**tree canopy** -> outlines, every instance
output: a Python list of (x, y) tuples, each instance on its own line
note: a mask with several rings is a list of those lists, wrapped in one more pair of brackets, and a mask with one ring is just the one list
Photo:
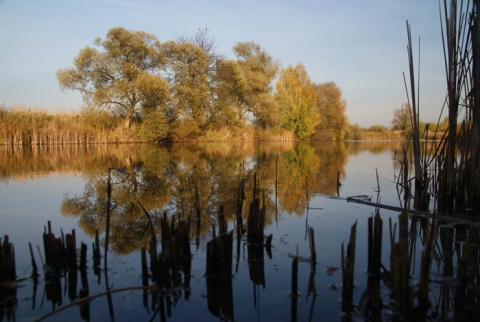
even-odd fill
[[(194, 37), (181, 36), (174, 40), (160, 42), (156, 36), (140, 31), (131, 31), (117, 26), (109, 31), (104, 40), (97, 38), (93, 47), (87, 46), (75, 57), (73, 67), (61, 69), (56, 73), (61, 88), (80, 92), (88, 105), (107, 110), (124, 119), (125, 133), (132, 133), (148, 141), (156, 141), (166, 138), (177, 140), (196, 139), (211, 130), (242, 129), (249, 125), (266, 130), (277, 130), (282, 129), (293, 132), (302, 140), (322, 132), (329, 131), (334, 134), (324, 138), (342, 138), (347, 122), (345, 115), (346, 102), (341, 98), (342, 92), (333, 82), (318, 84), (311, 81), (304, 66), (300, 64), (283, 69), (275, 85), (280, 64), (256, 42), (238, 42), (232, 49), (235, 58), (228, 59), (215, 50), (215, 43), (208, 35), (208, 30), (200, 28)], [(131, 130), (133, 120), (137, 125)]]
[(343, 139), (345, 134), (346, 129), (348, 122), (345, 112), (347, 103), (342, 97), (342, 90), (333, 82), (325, 82), (327, 83), (316, 84), (317, 100), (315, 110), (320, 114), (320, 121), (316, 128), (316, 135), (321, 138), (336, 139)]
[(278, 72), (279, 65), (260, 45), (252, 41), (250, 42), (240, 42), (235, 45), (233, 50), (237, 58), (237, 62), (243, 74), (243, 77), (246, 83), (239, 107), (243, 116), (247, 112), (251, 112), (258, 124), (265, 127), (271, 123), (271, 114), (268, 110), (273, 108), (272, 95), (272, 83)]
[(97, 38), (94, 43), (96, 48), (88, 46), (81, 50), (74, 61), (74, 67), (58, 70), (57, 76), (60, 87), (69, 90), (76, 90), (81, 92), (85, 101), (91, 101), (97, 106), (112, 110), (125, 118), (125, 127), (128, 129), (135, 114), (145, 109), (154, 109), (164, 107), (168, 97), (168, 84), (161, 75), (161, 71), (164, 64), (164, 58), (158, 54), (159, 41), (155, 36), (141, 31), (131, 31), (118, 27), (110, 30), (104, 40)]
[(412, 114), (410, 106), (408, 103), (404, 103), (398, 108), (394, 110), (393, 118), (391, 124), (392, 122), (392, 130), (398, 131), (402, 131), (405, 135), (405, 136), (409, 136), (412, 130)]
[(277, 91), (275, 95), (276, 101), (283, 116), (283, 126), (287, 129), (293, 131), (301, 140), (311, 135), (315, 132), (315, 127), (320, 123), (320, 115), (315, 110), (317, 100), (317, 96), (315, 86), (311, 81), (303, 65), (297, 64), (295, 67), (289, 66), (280, 73), (279, 79), (276, 85)]

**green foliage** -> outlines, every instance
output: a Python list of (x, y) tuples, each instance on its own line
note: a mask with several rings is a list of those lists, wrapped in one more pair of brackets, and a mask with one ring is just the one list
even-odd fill
[(240, 110), (240, 116), (245, 116), (246, 112), (250, 112), (255, 119), (256, 124), (265, 127), (272, 125), (276, 125), (278, 118), (278, 114), (274, 111), (268, 110), (276, 108), (274, 103), (273, 105), (271, 99), (272, 87), (271, 85), (279, 69), (279, 65), (266, 51), (262, 49), (260, 45), (254, 42), (239, 42), (234, 46), (233, 50), (237, 58), (237, 62), (242, 72), (246, 85), (241, 96), (239, 96), (239, 102), (238, 106)]
[(377, 125), (372, 125), (374, 126), (370, 126), (367, 130), (371, 132), (383, 133), (387, 133), (388, 131), (388, 130), (385, 126)]
[(362, 140), (364, 136), (363, 130), (358, 124), (352, 125), (348, 124), (345, 130), (345, 134), (344, 139), (347, 140)]
[(150, 111), (150, 110), (145, 113), (144, 119), (140, 128), (139, 133), (142, 139), (149, 142), (155, 142), (163, 140), (166, 138), (169, 132), (169, 126), (164, 113), (161, 110), (157, 109)]
[(177, 120), (171, 124), (171, 134), (172, 140), (177, 141), (190, 140), (194, 139), (201, 133), (200, 129), (198, 125), (194, 120), (190, 118), (185, 118), (187, 119)]
[(197, 124), (197, 127), (203, 128), (206, 124), (208, 115), (209, 105), (209, 89), (208, 82), (209, 60), (207, 53), (197, 46), (191, 43), (177, 43), (172, 40), (162, 44), (162, 55), (166, 58), (167, 62), (166, 66), (168, 78), (172, 91), (173, 101), (172, 110), (169, 116), (171, 121), (176, 121), (184, 119), (190, 119)]
[(88, 46), (82, 49), (74, 61), (74, 67), (58, 70), (57, 75), (59, 84), (63, 89), (79, 91), (86, 102), (92, 102), (98, 106), (111, 110), (125, 118), (125, 127), (129, 130), (133, 116), (144, 108), (157, 108), (165, 105), (168, 95), (168, 83), (160, 76), (163, 58), (158, 52), (159, 42), (155, 36), (139, 31), (130, 31), (119, 27), (110, 29), (104, 41), (97, 37), (94, 43), (97, 48), (93, 48)]
[(341, 140), (345, 137), (345, 132), (348, 122), (345, 114), (346, 106), (346, 102), (342, 97), (342, 90), (333, 82), (328, 82), (316, 85), (317, 97), (316, 110), (320, 117), (320, 121), (316, 128), (316, 137), (326, 136), (330, 131), (329, 139), (334, 139)]
[(245, 123), (245, 111), (242, 104), (245, 100), (246, 91), (248, 86), (247, 81), (240, 66), (237, 61), (231, 60), (222, 60), (217, 66), (215, 77), (214, 81), (216, 85), (214, 93), (216, 97), (215, 106), (212, 112), (210, 120), (212, 124), (230, 126), (241, 125)]
[(319, 114), (315, 110), (317, 96), (314, 84), (311, 81), (303, 65), (298, 64), (294, 67), (290, 66), (281, 71), (277, 85), (277, 91), (275, 95), (275, 99), (283, 116), (283, 127), (294, 132), (301, 140), (311, 135), (315, 132), (315, 128), (320, 122)]
[(397, 131), (402, 131), (407, 138), (411, 133), (412, 131), (412, 114), (410, 106), (408, 103), (404, 103), (398, 108), (394, 110), (393, 118), (391, 123), (393, 124), (392, 130)]
[[(114, 116), (123, 118), (125, 131), (113, 130), (113, 135), (122, 141), (141, 140), (154, 141), (168, 137), (174, 140), (188, 140), (211, 136), (217, 137), (216, 131), (224, 132), (226, 126), (232, 134), (242, 132), (248, 124), (262, 129), (277, 131), (283, 128), (293, 132), (301, 139), (309, 137), (335, 139), (343, 139), (347, 121), (345, 114), (346, 103), (341, 97), (342, 93), (334, 83), (314, 84), (309, 78), (302, 64), (285, 69), (277, 84), (277, 95), (273, 95), (273, 84), (280, 65), (256, 42), (239, 42), (232, 48), (236, 59), (225, 59), (215, 51), (214, 41), (208, 35), (208, 30), (202, 28), (192, 37), (181, 36), (175, 41), (160, 42), (155, 36), (141, 31), (131, 31), (118, 27), (109, 30), (104, 40), (97, 38), (92, 46), (85, 46), (75, 58), (73, 67), (61, 69), (56, 73), (61, 88), (80, 92), (88, 105), (96, 107), (92, 111), (109, 111)], [(95, 116), (90, 112), (84, 115)], [(210, 134), (205, 136), (207, 130)]]

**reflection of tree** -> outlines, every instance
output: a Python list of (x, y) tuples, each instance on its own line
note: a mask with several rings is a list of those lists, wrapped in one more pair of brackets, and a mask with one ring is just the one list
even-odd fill
[(343, 142), (321, 142), (323, 143), (314, 145), (315, 153), (318, 157), (318, 164), (315, 173), (315, 185), (308, 184), (310, 189), (315, 189), (315, 191), (322, 194), (333, 195), (337, 193), (337, 182), (338, 172), (340, 176), (344, 176), (344, 170), (347, 159), (347, 154)]
[(302, 215), (307, 206), (307, 180), (309, 181), (308, 184), (314, 186), (310, 181), (315, 178), (315, 171), (318, 166), (319, 161), (314, 152), (314, 149), (302, 141), (296, 148), (296, 149), (285, 154), (279, 163), (279, 168), (282, 172), (279, 176), (280, 184), (279, 182), (278, 195), (281, 208), (290, 213), (295, 213), (298, 215)]
[(363, 152), (367, 151), (373, 154), (384, 153), (382, 152), (390, 151), (401, 150), (404, 143), (403, 141), (397, 141), (393, 142), (387, 141), (370, 141), (368, 142), (345, 142), (345, 150), (349, 153), (347, 154), (352, 154), (356, 155)]
[[(134, 160), (132, 156), (126, 156), (125, 168), (111, 171), (112, 188), (111, 227), (110, 243), (114, 252), (123, 254), (139, 248), (143, 244), (138, 241), (148, 221), (140, 204), (144, 206), (147, 211), (164, 208), (168, 201), (167, 190), (170, 185), (168, 176), (163, 172), (156, 174), (142, 169), (142, 163)], [(103, 231), (106, 223), (107, 207), (107, 189), (108, 173), (89, 175), (83, 196), (65, 197), (63, 201), (61, 210), (64, 215), (79, 217), (79, 225), (89, 236), (94, 236), (96, 230)]]
[[(85, 175), (87, 181), (83, 194), (75, 197), (66, 196), (63, 201), (61, 210), (64, 215), (73, 216), (79, 218), (79, 225), (89, 236), (94, 236), (96, 230), (104, 232), (106, 220), (108, 168), (117, 169), (111, 171), (112, 179), (110, 243), (113, 251), (117, 253), (127, 253), (144, 245), (146, 240), (138, 241), (148, 222), (141, 205), (152, 215), (153, 222), (156, 226), (160, 220), (158, 214), (166, 211), (169, 217), (177, 215), (182, 219), (190, 218), (192, 225), (191, 235), (203, 236), (217, 220), (215, 215), (222, 205), (226, 221), (234, 221), (238, 202), (240, 181), (244, 187), (243, 203), (254, 200), (253, 192), (255, 183), (265, 209), (265, 226), (269, 225), (276, 219), (275, 187), (278, 186), (278, 198), (281, 208), (291, 213), (302, 214), (307, 206), (307, 189), (309, 195), (318, 192), (331, 194), (335, 192), (337, 172), (342, 171), (345, 160), (343, 145), (334, 143), (330, 144), (312, 145), (302, 142), (295, 147), (291, 145), (258, 145), (256, 151), (250, 146), (244, 149), (242, 144), (226, 151), (220, 147), (216, 149), (209, 145), (205, 147), (201, 145), (177, 145), (165, 147), (140, 146), (134, 149), (113, 149), (114, 155), (108, 158), (107, 168), (90, 170)], [(248, 216), (248, 207), (243, 207), (242, 216), (244, 223)]]
[(328, 194), (332, 195), (336, 193), (338, 173), (344, 175), (344, 167), (346, 160), (346, 153), (343, 143), (327, 142), (323, 142), (311, 143), (301, 142), (295, 149), (286, 153), (279, 160), (279, 172), (278, 197), (281, 208), (289, 213), (303, 214), (308, 205), (308, 199), (315, 193)]

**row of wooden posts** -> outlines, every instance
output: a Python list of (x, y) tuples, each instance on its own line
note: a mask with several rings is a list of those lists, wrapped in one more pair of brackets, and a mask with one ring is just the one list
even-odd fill
[[(46, 298), (52, 305), (52, 310), (54, 310), (62, 305), (62, 289), (60, 279), (65, 275), (68, 279), (68, 296), (71, 301), (88, 297), (89, 293), (87, 274), (87, 244), (81, 243), (80, 251), (80, 259), (77, 258), (76, 237), (74, 229), (70, 234), (64, 235), (62, 230), (61, 237), (57, 237), (52, 233), (51, 224), (49, 221), (43, 232), (44, 259), (41, 253), (40, 248), (37, 246), (39, 256), (42, 262), (45, 280), (45, 294)], [(1, 304), (0, 309), (2, 317), (5, 309), (6, 320), (15, 319), (15, 314), (16, 281), (15, 258), (14, 246), (10, 243), (7, 234), (1, 243), (0, 256), (0, 294)], [(33, 281), (33, 308), (35, 308), (35, 299), (39, 273), (33, 250), (31, 243), (29, 243), (29, 247), (32, 269), (31, 277)], [(96, 242), (93, 246), (95, 272), (97, 272), (99, 261), (99, 248), (98, 233), (97, 231)], [(88, 320), (90, 315), (88, 302), (84, 302), (80, 307), (80, 314), (82, 318)], [(81, 281), (81, 289), (77, 292), (78, 269), (80, 271)]]
[[(430, 271), (437, 233), (439, 229), (446, 276), (453, 276), (453, 252), (457, 251), (458, 265), (457, 276), (461, 284), (456, 293), (456, 302), (465, 301), (473, 305), (464, 313), (457, 307), (459, 314), (471, 314), (477, 312), (474, 304), (478, 296), (472, 294), (470, 284), (476, 283), (474, 271), (478, 269), (478, 263), (472, 266), (470, 259), (477, 258), (478, 249), (471, 245), (480, 243), (479, 229), (465, 225), (438, 227), (434, 218), (412, 217), (406, 210), (399, 215), (397, 241), (397, 225), (389, 221), (390, 239), (390, 273), (382, 264), (382, 245), (383, 223), (377, 208), (375, 215), (368, 219), (368, 274), (367, 287), (358, 304), (354, 305), (353, 301), (356, 236), (357, 223), (352, 226), (347, 246), (341, 245), (342, 291), (342, 309), (347, 317), (351, 317), (354, 311), (366, 317), (380, 318), (382, 305), (379, 291), (383, 271), (389, 278), (393, 297), (400, 313), (404, 318), (413, 319), (425, 315), (430, 306), (428, 293), (430, 280)], [(183, 296), (187, 301), (190, 294), (191, 261), (190, 242), (190, 218), (183, 219), (178, 216), (168, 218), (165, 213), (161, 219), (161, 252), (157, 247), (157, 234), (150, 216), (147, 211), (148, 223), (145, 232), (150, 231), (150, 243), (141, 249), (142, 269), (142, 286), (144, 290), (144, 305), (149, 310), (148, 295), (152, 295), (151, 308), (164, 322), (172, 313), (172, 306)], [(234, 320), (232, 289), (233, 232), (237, 231), (237, 257), (240, 253), (241, 242), (244, 232), (241, 213), (244, 199), (240, 194), (236, 227), (230, 232), (222, 208), (218, 211), (216, 224), (212, 228), (212, 240), (207, 243), (207, 258), (206, 265), (208, 308), (213, 315), (226, 320)], [(50, 278), (46, 296), (52, 303), (54, 309), (62, 303), (59, 277), (68, 272), (70, 300), (88, 297), (88, 281), (86, 277), (87, 257), (87, 246), (82, 242), (80, 246), (80, 259), (77, 258), (75, 229), (68, 234), (57, 237), (52, 233), (50, 221), (43, 232), (45, 262), (38, 248), (46, 279)], [(247, 225), (247, 246), (250, 278), (255, 287), (254, 299), (257, 306), (258, 287), (266, 287), (264, 267), (264, 249), (271, 258), (272, 236), (264, 237), (265, 205), (255, 185), (254, 198), (250, 204)], [(3, 287), (16, 280), (14, 248), (6, 235), (0, 243), (0, 276), (2, 300), (14, 298), (15, 288)], [(417, 293), (412, 289), (410, 272), (414, 246), (411, 241), (418, 224), (422, 228), (425, 246), (421, 259), (420, 280)], [(311, 267), (307, 294), (316, 296), (315, 278), (316, 265), (315, 232), (311, 226), (308, 230)], [(297, 316), (298, 274), (298, 256), (292, 262), (291, 295), (291, 320), (295, 321)], [(98, 274), (100, 263), (100, 248), (98, 232), (92, 245), (94, 271)], [(38, 270), (31, 244), (29, 244), (32, 266), (32, 277), (36, 285)], [(11, 302), (2, 301), (3, 309), (7, 308), (7, 316), (11, 315), (14, 307)], [(78, 268), (81, 274), (82, 286), (77, 297), (76, 286)], [(80, 309), (82, 317), (89, 315), (88, 302), (84, 302)], [(147, 253), (150, 257), (150, 265), (147, 264)], [(153, 291), (150, 280), (158, 292)], [(418, 299), (416, 308), (413, 302)]]

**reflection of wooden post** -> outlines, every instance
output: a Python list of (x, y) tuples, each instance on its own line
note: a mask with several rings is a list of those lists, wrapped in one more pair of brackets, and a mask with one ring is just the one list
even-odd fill
[(232, 281), (232, 277), (231, 273), (232, 269), (232, 252), (233, 232), (221, 235), (207, 243), (207, 265), (206, 269), (207, 281), (207, 292), (208, 308), (211, 313), (224, 320), (233, 320), (233, 302)]
[(8, 235), (4, 235), (4, 239), (2, 244), (0, 239), (1, 246), (0, 249), (0, 282), (14, 282), (16, 278), (15, 259), (15, 255), (14, 248), (13, 244), (9, 243), (9, 239)]
[(69, 300), (73, 302), (76, 298), (77, 294), (77, 287), (78, 277), (77, 270), (76, 268), (74, 269), (69, 269), (68, 272), (68, 292)]
[(368, 274), (377, 278), (378, 278), (380, 274), (381, 262), (382, 240), (383, 221), (382, 220), (377, 209), (375, 216), (368, 219)]
[(241, 242), (242, 236), (244, 232), (243, 225), (243, 220), (242, 216), (243, 212), (243, 205), (245, 198), (245, 181), (243, 177), (239, 181), (239, 185), (237, 193), (237, 205), (235, 214), (236, 218), (236, 227), (237, 245), (236, 250), (237, 248), (236, 255), (237, 253), (236, 260), (236, 273), (238, 270), (240, 260)]
[(265, 209), (265, 202), (263, 199), (263, 205), (260, 209), (260, 199), (258, 198), (252, 201), (249, 208), (249, 213), (247, 222), (248, 228), (247, 238), (248, 244), (248, 252), (249, 274), (250, 278), (255, 285), (261, 285), (265, 287), (264, 257), (264, 231)]
[(72, 230), (72, 233), (66, 235), (66, 247), (67, 261), (68, 269), (76, 269), (77, 263), (76, 264), (77, 259), (76, 254), (76, 245), (75, 230)]
[(80, 265), (80, 269), (86, 269), (86, 264), (87, 246), (86, 244), (82, 242), (81, 245)]
[[(31, 243), (29, 241), (29, 250), (31, 259), (32, 271), (32, 277), (34, 281), (34, 283), (37, 283), (38, 274), (38, 270), (34, 256)], [(0, 253), (1, 255), (1, 251), (0, 249)], [(0, 258), (2, 257), (0, 254)], [(1, 267), (1, 263), (0, 265)]]
[(107, 209), (105, 233), (105, 240), (104, 261), (104, 269), (106, 272), (107, 268), (107, 258), (109, 243), (110, 226), (111, 206), (111, 196), (112, 192), (111, 179), (111, 173), (110, 173), (112, 169), (109, 169), (108, 179), (107, 184)]
[(356, 234), (357, 222), (351, 227), (350, 238), (347, 247), (346, 257), (344, 259), (344, 246), (343, 242), (341, 247), (342, 253), (342, 277), (343, 281), (342, 300), (342, 311), (346, 312), (347, 314), (350, 313), (353, 307), (352, 305), (353, 295), (355, 256), (356, 238)]
[(292, 268), (291, 289), (291, 321), (297, 321), (297, 308), (298, 286), (298, 256), (295, 256), (292, 262)]
[(336, 184), (337, 190), (337, 198), (339, 197), (339, 193), (341, 185), (340, 178), (340, 171), (338, 171), (337, 174), (337, 186)]
[(315, 238), (314, 237), (314, 230), (311, 226), (309, 229), (309, 244), (310, 248), (311, 262), (314, 263), (315, 263), (316, 259)]
[(315, 281), (316, 265), (316, 252), (315, 247), (314, 230), (311, 226), (309, 229), (309, 233), (310, 255), (310, 272), (308, 286), (308, 294), (309, 294), (313, 293), (315, 297), (316, 291)]
[[(81, 299), (89, 296), (89, 288), (86, 267), (81, 268), (80, 272), (82, 287), (79, 292), (79, 298)], [(80, 304), (80, 314), (82, 319), (86, 321), (90, 321), (90, 312), (89, 301), (87, 301)], [(86, 244), (85, 246), (85, 251), (86, 249)]]
[[(16, 287), (3, 287), (2, 283), (11, 284), (8, 282), (15, 282), (16, 275), (15, 272), (15, 253), (13, 245), (10, 243), (7, 235), (5, 235), (4, 239), (2, 244), (2, 240), (0, 237), (0, 319), (3, 320), (4, 312), (7, 320), (11, 320), (12, 315), (15, 320), (16, 298), (17, 291)], [(36, 282), (33, 286), (36, 287)]]
[(200, 202), (198, 186), (196, 182), (195, 183), (195, 200), (196, 220), (196, 247), (197, 251), (199, 249), (200, 241), (201, 221), (201, 213)]
[[(454, 230), (453, 226), (442, 225), (439, 230), (440, 239), (440, 243), (442, 251), (443, 257), (443, 276), (445, 276), (447, 280), (452, 277), (454, 273), (453, 258), (453, 242)], [(441, 287), (440, 296), (440, 308), (441, 312), (451, 311), (452, 305), (453, 300), (452, 295), (455, 288), (447, 283), (442, 283)]]
[(407, 319), (411, 318), (413, 311), (413, 291), (409, 282), (410, 271), (409, 273), (410, 264), (408, 250), (408, 203), (408, 202), (404, 205), (405, 209), (399, 216), (399, 241), (392, 245), (391, 258), (391, 269), (392, 291), (394, 297), (398, 301), (401, 314)]
[(435, 237), (435, 219), (431, 220), (427, 217), (425, 230), (426, 240), (425, 249), (423, 250), (421, 260), (421, 268), (419, 288), (419, 306), (422, 313), (426, 311), (429, 305), (428, 292), (428, 288), (429, 284), (431, 263), (432, 260), (433, 244)]
[(96, 229), (95, 232), (95, 242), (93, 245), (93, 259), (94, 267), (96, 267), (100, 266), (100, 249), (99, 238), (98, 229)]
[(51, 231), (51, 225), (48, 221), (48, 233), (44, 229), (43, 238), (45, 258), (45, 265), (52, 270), (48, 273), (59, 274), (62, 269), (65, 269), (65, 265), (67, 261), (67, 252), (65, 248), (65, 244), (62, 242), (62, 238), (56, 238), (55, 236)]
[(278, 153), (276, 154), (275, 167), (275, 218), (277, 226), (278, 227), (278, 188)]

